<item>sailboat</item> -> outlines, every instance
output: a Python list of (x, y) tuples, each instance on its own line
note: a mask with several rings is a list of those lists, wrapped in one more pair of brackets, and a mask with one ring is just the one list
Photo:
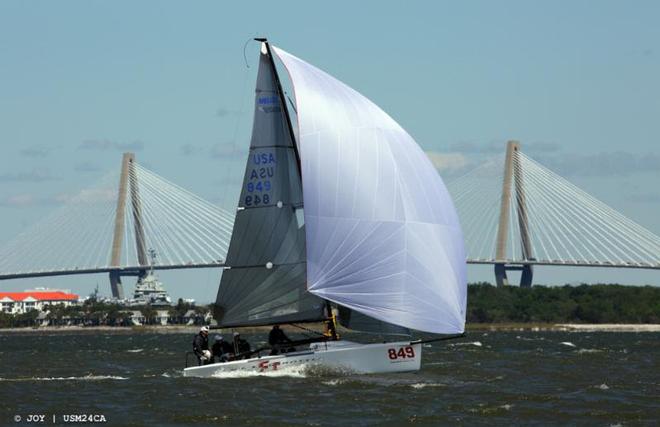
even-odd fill
[[(268, 347), (237, 356), (236, 360), (186, 368), (183, 376), (220, 377), (229, 372), (267, 372), (316, 365), (359, 373), (403, 372), (420, 370), (423, 342), (411, 339), (410, 330), (438, 334), (441, 339), (464, 333), (466, 302), (466, 260), (461, 229), (453, 203), (436, 169), (410, 135), (393, 119), (364, 96), (323, 71), (260, 38), (260, 50), (251, 143), (229, 251), (219, 287), (214, 315), (220, 329), (325, 321), (327, 329), (322, 336), (293, 343), (296, 350), (270, 356)], [(361, 343), (339, 339), (336, 322), (351, 329), (401, 336), (391, 342)], [(274, 59), (284, 65), (295, 97), (290, 101), (294, 122)]]

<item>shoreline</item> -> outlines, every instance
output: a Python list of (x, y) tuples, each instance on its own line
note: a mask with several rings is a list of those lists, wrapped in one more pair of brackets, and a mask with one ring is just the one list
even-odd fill
[[(475, 332), (508, 332), (512, 331), (527, 332), (538, 332), (542, 331), (561, 332), (625, 332), (629, 333), (650, 332), (660, 332), (660, 324), (595, 324), (511, 323), (474, 323), (466, 325), (466, 333)], [(111, 334), (138, 334), (143, 333), (176, 334), (184, 333), (193, 334), (199, 330), (199, 326), (177, 325), (146, 325), (144, 326), (121, 327), (105, 326), (48, 326), (36, 328), (32, 327), (0, 328), (0, 334), (17, 334), (24, 333), (31, 334), (86, 333), (93, 334), (101, 332)], [(266, 332), (270, 330), (270, 326), (241, 328), (242, 332), (247, 333)], [(235, 329), (212, 329), (211, 333), (225, 334), (230, 333)], [(319, 332), (323, 330), (323, 324), (314, 324), (305, 326)], [(283, 329), (289, 332), (299, 331), (299, 329), (288, 325), (282, 325)]]
[(466, 325), (466, 332), (511, 331), (518, 331), (537, 332), (541, 331), (564, 332), (627, 332), (631, 333), (646, 332), (660, 332), (660, 324), (590, 324), (568, 323), (557, 324), (555, 323), (488, 323), (474, 323)]

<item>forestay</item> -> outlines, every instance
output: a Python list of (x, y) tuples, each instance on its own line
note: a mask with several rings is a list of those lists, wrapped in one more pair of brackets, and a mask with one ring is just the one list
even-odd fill
[(215, 317), (220, 326), (237, 326), (260, 325), (324, 319), (323, 301), (306, 290), (305, 243), (305, 229), (302, 211), (302, 195), (300, 177), (291, 137), (281, 103), (269, 57), (262, 52), (260, 59), (255, 99), (254, 122), (249, 154), (237, 213), (226, 262), (231, 268), (223, 272), (217, 298)]
[(294, 90), (298, 116), (299, 138), (305, 206), (304, 212), (306, 232), (308, 289), (311, 293), (376, 319), (413, 329), (437, 333), (460, 333), (464, 330), (466, 301), (466, 263), (461, 230), (453, 204), (439, 175), (420, 147), (393, 119), (365, 97), (324, 72), (280, 49), (273, 48), (289, 73)]

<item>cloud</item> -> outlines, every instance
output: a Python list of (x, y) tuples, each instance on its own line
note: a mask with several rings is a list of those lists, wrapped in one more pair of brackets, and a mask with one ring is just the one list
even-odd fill
[(86, 189), (74, 194), (67, 194), (65, 193), (56, 195), (51, 198), (55, 203), (62, 204), (85, 204), (101, 202), (115, 201), (117, 198), (117, 190), (110, 188), (100, 188), (98, 189)]
[(45, 158), (50, 154), (51, 150), (50, 148), (41, 146), (34, 146), (30, 147), (24, 148), (18, 151), (21, 156), (32, 158)]
[(117, 190), (109, 188), (103, 188), (99, 189), (87, 189), (74, 194), (66, 193), (61, 193), (49, 196), (38, 196), (27, 193), (18, 194), (10, 196), (4, 199), (0, 199), (0, 206), (5, 207), (23, 208), (24, 207), (57, 205), (70, 204), (76, 204), (85, 205), (96, 204), (100, 202), (111, 202), (117, 200)]
[(63, 201), (59, 199), (59, 196), (42, 197), (26, 193), (13, 195), (0, 201), (0, 206), (7, 207), (20, 208), (36, 206), (43, 206), (58, 205), (63, 203)]
[(480, 143), (468, 141), (461, 141), (450, 144), (449, 149), (450, 152), (453, 152), (469, 154), (473, 154), (477, 153), (482, 154), (490, 154), (502, 152), (504, 151), (505, 144), (501, 142), (497, 141), (492, 141), (488, 143)]
[[(499, 140), (493, 140), (489, 142), (483, 142), (461, 141), (449, 145), (449, 151), (468, 154), (495, 154), (504, 153), (506, 149), (506, 142)], [(522, 142), (521, 147), (522, 151), (528, 153), (548, 153), (560, 151), (561, 147), (558, 143), (541, 141), (534, 142)]]
[(35, 197), (30, 194), (19, 194), (17, 195), (10, 196), (3, 200), (0, 200), (0, 206), (11, 207), (22, 207), (31, 206), (35, 204)]
[(179, 150), (182, 156), (205, 156), (214, 159), (222, 159), (226, 160), (231, 159), (231, 160), (239, 158), (245, 153), (247, 147), (240, 147), (231, 142), (225, 142), (221, 143), (218, 143), (211, 146), (205, 146), (190, 144), (180, 145)]
[(119, 151), (140, 151), (144, 149), (144, 143), (141, 141), (137, 141), (122, 143), (105, 139), (91, 139), (82, 141), (78, 148), (81, 150), (89, 150), (106, 151), (110, 150)]
[(426, 153), (429, 158), (437, 170), (441, 173), (447, 175), (452, 175), (464, 171), (467, 167), (471, 166), (471, 163), (464, 154), (453, 152), (446, 152), (427, 151)]
[(74, 167), (74, 171), (79, 172), (95, 172), (100, 170), (99, 166), (87, 161), (83, 162), (81, 162), (76, 164)]
[(534, 153), (549, 153), (561, 151), (561, 147), (558, 143), (552, 142), (537, 141), (539, 142), (534, 142), (521, 144), (521, 148), (523, 152)]
[(649, 153), (644, 155), (640, 155), (628, 152), (619, 151), (617, 152), (604, 152), (593, 154), (567, 154), (548, 156), (542, 156), (537, 159), (540, 163), (561, 175), (568, 176), (626, 176), (641, 173), (656, 172), (660, 172), (660, 155)]
[(0, 182), (30, 182), (35, 183), (58, 180), (59, 178), (51, 175), (48, 170), (44, 169), (34, 169), (28, 172), (8, 173), (0, 175)]

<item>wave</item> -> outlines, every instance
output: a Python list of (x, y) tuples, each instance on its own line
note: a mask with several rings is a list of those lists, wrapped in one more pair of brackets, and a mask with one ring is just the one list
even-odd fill
[(331, 379), (333, 380), (323, 381), (322, 384), (332, 386), (340, 385), (346, 381), (339, 379)]
[(564, 345), (569, 347), (573, 347), (573, 348), (577, 347), (574, 343), (570, 342), (560, 342), (561, 345)]
[(523, 337), (519, 335), (515, 337), (517, 339), (525, 341), (545, 341), (545, 339), (544, 337), (532, 338)]
[(469, 345), (478, 347), (482, 347), (484, 345), (479, 341), (475, 341), (473, 342), (468, 342), (458, 343), (448, 344), (451, 346), (465, 346)]
[(252, 370), (248, 371), (220, 371), (213, 375), (214, 378), (220, 378), (224, 379), (231, 378), (273, 377), (307, 378), (310, 377), (345, 376), (354, 373), (348, 369), (343, 368), (326, 366), (318, 364), (302, 364), (300, 365), (282, 367), (276, 370), (269, 370), (261, 372)]
[(411, 387), (415, 389), (422, 389), (428, 387), (442, 387), (446, 386), (445, 384), (437, 383), (413, 383), (415, 384), (410, 384), (410, 388)]
[(0, 378), (0, 382), (26, 382), (51, 381), (92, 381), (115, 380), (126, 380), (130, 379), (126, 377), (107, 375), (93, 375), (89, 375), (80, 377), (71, 376), (73, 377), (38, 377), (16, 378)]
[(305, 378), (308, 376), (306, 372), (306, 366), (304, 365), (293, 367), (284, 367), (280, 369), (260, 372), (251, 370), (247, 371), (242, 371), (238, 370), (234, 371), (222, 371), (216, 372), (213, 376), (213, 378), (228, 379), (262, 377), (282, 377)]
[(139, 353), (145, 350), (141, 348), (137, 348), (139, 349), (133, 349), (127, 350), (127, 352), (132, 353)]
[(579, 349), (577, 353), (579, 354), (590, 353), (598, 353), (603, 352), (603, 350), (597, 349), (589, 349), (583, 348), (585, 349)]

